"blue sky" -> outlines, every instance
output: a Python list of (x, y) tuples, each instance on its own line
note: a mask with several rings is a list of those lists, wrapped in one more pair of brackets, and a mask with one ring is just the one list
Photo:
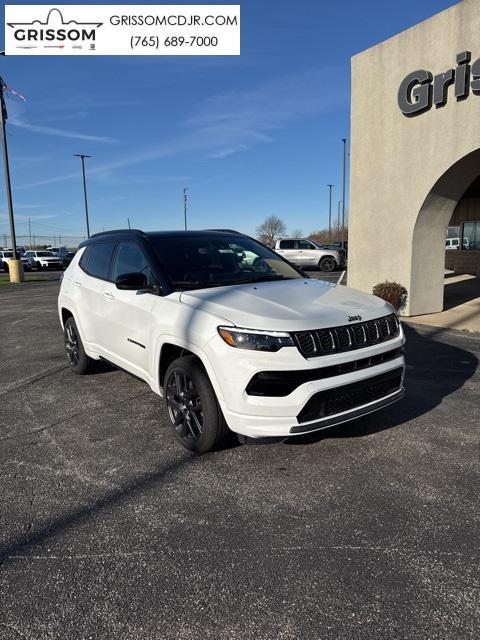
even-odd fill
[[(92, 154), (87, 167), (92, 231), (126, 226), (127, 216), (135, 227), (147, 230), (181, 228), (183, 224), (182, 188), (189, 187), (190, 228), (233, 227), (251, 234), (267, 215), (279, 215), (290, 230), (300, 228), (306, 233), (326, 226), (328, 219), (328, 183), (335, 183), (334, 204), (341, 198), (342, 137), (349, 137), (349, 57), (452, 5), (452, 0), (403, 0), (397, 3), (374, 0), (334, 2), (319, 0), (248, 0), (241, 3), (241, 57), (0, 57), (0, 72), (11, 87), (28, 97), (26, 104), (9, 100), (8, 136), (18, 235), (26, 232), (28, 216), (35, 234), (75, 235), (84, 233), (82, 192), (79, 161), (72, 153)], [(8, 231), (3, 174), (0, 181), (0, 235)]]

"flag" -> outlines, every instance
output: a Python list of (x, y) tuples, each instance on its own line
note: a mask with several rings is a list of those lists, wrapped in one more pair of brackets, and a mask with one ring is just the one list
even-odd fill
[(0, 83), (1, 103), (2, 117), (3, 121), (6, 121), (8, 116), (5, 102), (4, 97), (6, 91), (11, 95), (19, 98), (26, 103), (26, 98), (21, 94), (14, 90), (6, 84), (4, 80), (0, 76)]
[(4, 123), (7, 119), (7, 113), (6, 106), (4, 98), (4, 90), (6, 86), (5, 82), (4, 82), (3, 78), (0, 77), (0, 96), (1, 104), (2, 120)]

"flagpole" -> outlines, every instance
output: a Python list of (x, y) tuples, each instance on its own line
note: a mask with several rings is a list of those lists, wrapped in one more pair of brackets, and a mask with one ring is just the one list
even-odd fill
[(19, 282), (23, 280), (23, 270), (21, 261), (17, 259), (17, 250), (12, 195), (7, 141), (6, 132), (6, 124), (7, 114), (4, 99), (4, 90), (5, 84), (4, 80), (0, 76), (0, 100), (1, 104), (0, 113), (1, 125), (0, 130), (3, 150), (4, 170), (10, 230), (13, 258), (9, 262), (9, 269), (11, 282)]

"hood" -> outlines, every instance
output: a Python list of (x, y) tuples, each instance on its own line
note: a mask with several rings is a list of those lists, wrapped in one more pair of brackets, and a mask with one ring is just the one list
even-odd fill
[(374, 296), (343, 286), (339, 286), (314, 279), (295, 279), (284, 282), (280, 281), (222, 287), (182, 292), (180, 298), (181, 302), (190, 306), (223, 318), (234, 325), (246, 328), (282, 331), (298, 331), (338, 326), (348, 324), (350, 316), (361, 316), (361, 320), (370, 320), (391, 313), (391, 307), (384, 301)]

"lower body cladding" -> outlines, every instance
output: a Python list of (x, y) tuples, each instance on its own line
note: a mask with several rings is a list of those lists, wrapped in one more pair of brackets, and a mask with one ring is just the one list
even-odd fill
[(236, 349), (218, 343), (215, 338), (214, 354), (208, 353), (215, 372), (214, 387), (220, 386), (217, 395), (225, 418), (231, 430), (247, 437), (283, 437), (307, 433), (346, 422), (378, 410), (400, 399), (404, 393), (403, 382), (405, 365), (403, 353), (403, 332), (398, 337), (375, 346), (305, 360), (295, 347), (287, 347), (274, 354)]

